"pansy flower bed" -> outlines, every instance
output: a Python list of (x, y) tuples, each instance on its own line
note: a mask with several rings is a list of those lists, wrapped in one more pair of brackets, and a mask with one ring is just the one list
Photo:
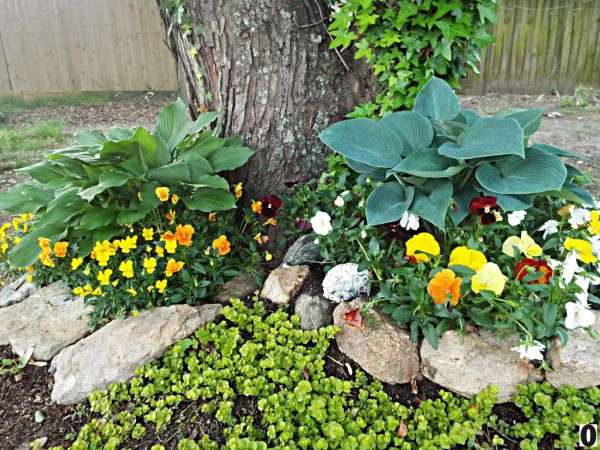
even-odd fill
[(290, 184), (290, 191), (285, 200), (293, 234), (302, 234), (310, 222), (315, 241), (320, 246), (326, 270), (337, 263), (356, 262), (372, 273), (368, 307), (378, 307), (400, 325), (408, 327), (415, 342), (422, 335), (436, 349), (439, 336), (451, 328), (463, 333), (469, 323), (495, 333), (500, 337), (517, 334), (521, 343), (513, 349), (528, 359), (541, 359), (553, 336), (559, 336), (565, 346), (570, 330), (584, 327), (593, 336), (594, 304), (598, 303), (600, 240), (600, 208), (583, 187), (590, 180), (564, 158), (578, 155), (546, 144), (528, 143), (541, 122), (541, 110), (517, 110), (486, 118), (460, 108), (456, 96), (445, 82), (433, 78), (419, 94), (412, 111), (389, 114), (380, 120), (356, 119), (336, 123), (320, 134), (323, 141), (340, 155), (330, 156), (328, 171), (317, 181)]
[(193, 123), (188, 122), (186, 106), (180, 100), (167, 106), (161, 113), (154, 134), (140, 127), (133, 130), (114, 128), (105, 136), (95, 130), (78, 133), (76, 146), (51, 152), (44, 161), (24, 169), (34, 179), (0, 195), (0, 209), (22, 214), (0, 228), (0, 267), (15, 273), (25, 269), (29, 280), (41, 285), (60, 280), (91, 307), (91, 326), (99, 325), (112, 318), (138, 314), (143, 309), (182, 303), (199, 304), (218, 293), (226, 281), (239, 274), (259, 279), (258, 264), (273, 257), (267, 250), (269, 228), (277, 224), (276, 215), (282, 201), (274, 194), (252, 203), (252, 207), (236, 211), (236, 205), (243, 196), (243, 183), (230, 184), (217, 173), (241, 167), (254, 152), (242, 146), (239, 138), (218, 138), (207, 126), (217, 118), (218, 113), (204, 113)]

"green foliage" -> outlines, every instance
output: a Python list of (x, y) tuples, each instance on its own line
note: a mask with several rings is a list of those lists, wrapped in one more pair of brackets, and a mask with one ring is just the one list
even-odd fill
[(220, 138), (213, 136), (211, 131), (200, 132), (218, 117), (217, 112), (203, 113), (194, 123), (189, 123), (186, 106), (179, 100), (164, 107), (159, 116), (155, 131), (151, 133), (141, 127), (134, 129), (112, 128), (106, 136), (97, 131), (88, 130), (78, 133), (76, 146), (49, 153), (46, 160), (21, 170), (32, 177), (33, 181), (21, 184), (0, 195), (0, 209), (18, 213), (36, 213), (36, 219), (29, 234), (10, 253), (10, 263), (17, 267), (29, 266), (37, 259), (37, 238), (44, 237), (53, 241), (64, 239), (77, 244), (77, 252), (81, 257), (89, 254), (95, 242), (121, 235), (126, 227), (141, 221), (154, 212), (160, 202), (156, 194), (156, 188), (166, 187), (178, 192), (182, 200), (189, 209), (204, 212), (229, 210), (235, 207), (235, 198), (229, 190), (229, 183), (216, 173), (241, 167), (252, 154), (252, 150), (242, 146), (239, 138)]
[[(359, 449), (428, 449), (451, 448), (474, 441), (487, 420), (495, 403), (497, 388), (491, 386), (469, 401), (441, 390), (440, 398), (423, 401), (418, 407), (405, 407), (391, 400), (378, 381), (369, 382), (363, 372), (357, 372), (355, 380), (343, 380), (324, 374), (325, 352), (337, 329), (333, 326), (314, 331), (301, 331), (298, 316), (289, 317), (282, 309), (264, 317), (264, 306), (257, 301), (251, 309), (233, 298), (231, 307), (224, 308), (225, 321), (198, 330), (195, 335), (176, 344), (166, 352), (162, 359), (138, 368), (133, 379), (126, 383), (113, 383), (107, 391), (100, 391), (89, 395), (90, 407), (97, 416), (82, 428), (70, 449), (131, 447), (152, 428), (157, 430), (157, 441), (175, 418), (186, 421), (201, 412), (214, 418), (223, 425), (223, 445), (219, 445), (205, 433), (194, 439), (178, 437), (178, 449), (314, 449), (320, 448)], [(242, 398), (255, 404), (259, 413), (246, 415), (235, 405)]]
[(327, 145), (345, 157), (349, 166), (364, 178), (383, 182), (368, 197), (366, 207), (366, 216), (368, 225), (376, 225), (398, 221), (407, 210), (443, 231), (448, 215), (456, 226), (469, 214), (470, 199), (483, 195), (496, 197), (500, 206), (506, 211), (530, 208), (536, 196), (551, 195), (580, 203), (593, 204), (591, 196), (581, 188), (581, 180), (586, 181), (579, 171), (560, 160), (564, 156), (572, 156), (570, 152), (546, 145), (537, 144), (527, 145), (528, 137), (537, 130), (541, 122), (541, 110), (518, 110), (499, 114), (488, 118), (480, 117), (472, 111), (461, 110), (457, 98), (448, 84), (437, 78), (431, 78), (418, 94), (412, 111), (392, 113), (380, 120), (366, 119), (352, 119), (336, 123), (321, 133), (320, 138)]
[(487, 31), (491, 25), (497, 22), (496, 13), (498, 5), (496, 0), (401, 0), (394, 2), (379, 0), (348, 0), (341, 2), (329, 1), (332, 9), (329, 31), (334, 38), (330, 48), (346, 48), (353, 44), (355, 50), (354, 59), (366, 58), (384, 88), (373, 104), (369, 102), (357, 107), (350, 117), (370, 117), (412, 106), (416, 95), (429, 79), (434, 76), (444, 77), (454, 88), (459, 88), (459, 80), (467, 76), (467, 68), (478, 74), (477, 65), (480, 61), (480, 51), (487, 45), (494, 43), (495, 39)]
[(578, 390), (571, 386), (565, 386), (555, 389), (547, 381), (540, 384), (518, 385), (518, 393), (515, 397), (515, 403), (522, 411), (527, 419), (525, 422), (512, 425), (500, 420), (495, 416), (490, 416), (489, 427), (497, 430), (509, 437), (520, 440), (520, 449), (529, 450), (537, 449), (539, 444), (545, 436), (550, 435), (556, 436), (553, 448), (570, 449), (577, 447), (579, 441), (578, 430), (580, 425), (600, 422), (600, 389), (596, 387)]

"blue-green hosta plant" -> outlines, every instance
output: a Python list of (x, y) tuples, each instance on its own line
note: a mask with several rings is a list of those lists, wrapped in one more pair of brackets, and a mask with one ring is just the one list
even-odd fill
[(522, 210), (531, 207), (537, 195), (548, 195), (583, 204), (593, 203), (590, 195), (581, 186), (589, 181), (580, 171), (564, 162), (560, 157), (579, 156), (546, 144), (528, 144), (529, 138), (541, 124), (542, 110), (518, 110), (502, 113), (492, 117), (480, 117), (474, 111), (461, 109), (457, 97), (447, 83), (437, 78), (431, 78), (417, 96), (412, 111), (394, 112), (378, 120), (361, 118), (338, 122), (321, 133), (320, 138), (328, 146), (345, 157), (349, 166), (361, 175), (358, 180), (371, 180), (380, 183), (369, 196), (366, 205), (367, 223), (371, 225), (397, 222), (407, 210), (443, 231), (448, 215), (456, 226), (468, 216), (470, 200), (484, 195), (496, 197), (498, 205), (505, 211)]
[(35, 213), (35, 218), (30, 231), (10, 253), (9, 261), (13, 267), (31, 266), (39, 254), (38, 238), (43, 237), (52, 241), (65, 240), (77, 243), (79, 256), (89, 255), (95, 242), (108, 240), (123, 233), (126, 228), (155, 213), (160, 200), (156, 194), (157, 187), (166, 187), (177, 193), (189, 209), (204, 212), (222, 211), (234, 208), (236, 199), (227, 181), (217, 173), (242, 167), (253, 153), (251, 149), (241, 146), (241, 138), (221, 138), (214, 136), (211, 130), (202, 131), (218, 117), (219, 112), (209, 112), (200, 115), (196, 121), (190, 122), (185, 104), (180, 99), (161, 110), (153, 133), (141, 127), (133, 129), (113, 127), (105, 136), (98, 131), (88, 130), (76, 134), (77, 145), (69, 148), (52, 151), (43, 161), (22, 170), (34, 179), (17, 186), (5, 193), (0, 194), (0, 209), (16, 213)]

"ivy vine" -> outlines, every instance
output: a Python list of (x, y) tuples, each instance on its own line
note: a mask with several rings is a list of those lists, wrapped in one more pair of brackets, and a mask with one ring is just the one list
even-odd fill
[(497, 22), (498, 0), (344, 0), (340, 2), (329, 1), (331, 22), (328, 29), (333, 39), (329, 48), (347, 48), (353, 46), (355, 59), (365, 58), (371, 65), (384, 89), (373, 102), (362, 103), (348, 117), (364, 117), (381, 116), (392, 111), (411, 107), (418, 92), (431, 77), (436, 76), (444, 79), (455, 89), (460, 89), (459, 80), (467, 76), (468, 69), (479, 75), (477, 65), (480, 61), (480, 51), (496, 40), (488, 32), (489, 27)]

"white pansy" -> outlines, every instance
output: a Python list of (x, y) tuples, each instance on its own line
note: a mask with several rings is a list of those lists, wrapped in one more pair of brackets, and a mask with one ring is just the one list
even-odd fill
[(584, 269), (578, 265), (578, 253), (572, 250), (567, 256), (562, 266), (562, 270), (561, 275), (562, 279), (568, 284), (573, 280), (575, 274), (583, 271)]
[(317, 245), (321, 242), (320, 241), (318, 238), (314, 240), (314, 244)]
[(527, 213), (525, 210), (519, 210), (511, 212), (507, 216), (507, 220), (510, 226), (516, 226), (520, 224), (523, 220)]
[(362, 239), (366, 239), (367, 237), (367, 232), (364, 230), (362, 230), (361, 235)]
[(543, 224), (540, 228), (539, 231), (544, 231), (543, 235), (543, 239), (546, 239), (547, 236), (557, 233), (558, 231), (559, 222), (555, 220), (549, 220)]
[(345, 203), (343, 198), (341, 197), (343, 196), (339, 196), (335, 199), (334, 204), (337, 208), (338, 206), (338, 208), (343, 206), (344, 204)]
[(595, 321), (595, 317), (594, 313), (590, 309), (586, 308), (587, 305), (580, 302), (569, 302), (564, 305), (567, 312), (565, 320), (565, 327), (568, 329), (573, 329), (581, 327), (587, 327), (592, 325)]
[(574, 276), (574, 281), (576, 285), (580, 287), (583, 292), (587, 293), (589, 290), (590, 282), (590, 278), (587, 278), (583, 276), (577, 275)]
[(403, 228), (409, 230), (417, 230), (419, 227), (419, 217), (413, 214), (408, 211), (405, 211), (405, 212), (401, 218), (400, 221), (399, 225)]
[(576, 229), (590, 221), (591, 217), (590, 216), (590, 211), (584, 208), (580, 208), (574, 207), (571, 211), (570, 217), (568, 221), (572, 228)]
[(317, 234), (326, 236), (332, 229), (331, 221), (331, 217), (326, 212), (318, 211), (310, 220), (313, 229)]
[(362, 206), (363, 208), (365, 203), (364, 199), (361, 199), (358, 204), (358, 207), (362, 208)]
[(510, 349), (518, 352), (521, 358), (525, 358), (531, 360), (543, 360), (543, 351), (545, 350), (545, 346), (537, 340), (532, 341), (527, 341), (516, 347)]
[(562, 262), (558, 260), (550, 258), (549, 257), (547, 261), (549, 266), (550, 266), (553, 271), (558, 269), (558, 268), (562, 267)]

